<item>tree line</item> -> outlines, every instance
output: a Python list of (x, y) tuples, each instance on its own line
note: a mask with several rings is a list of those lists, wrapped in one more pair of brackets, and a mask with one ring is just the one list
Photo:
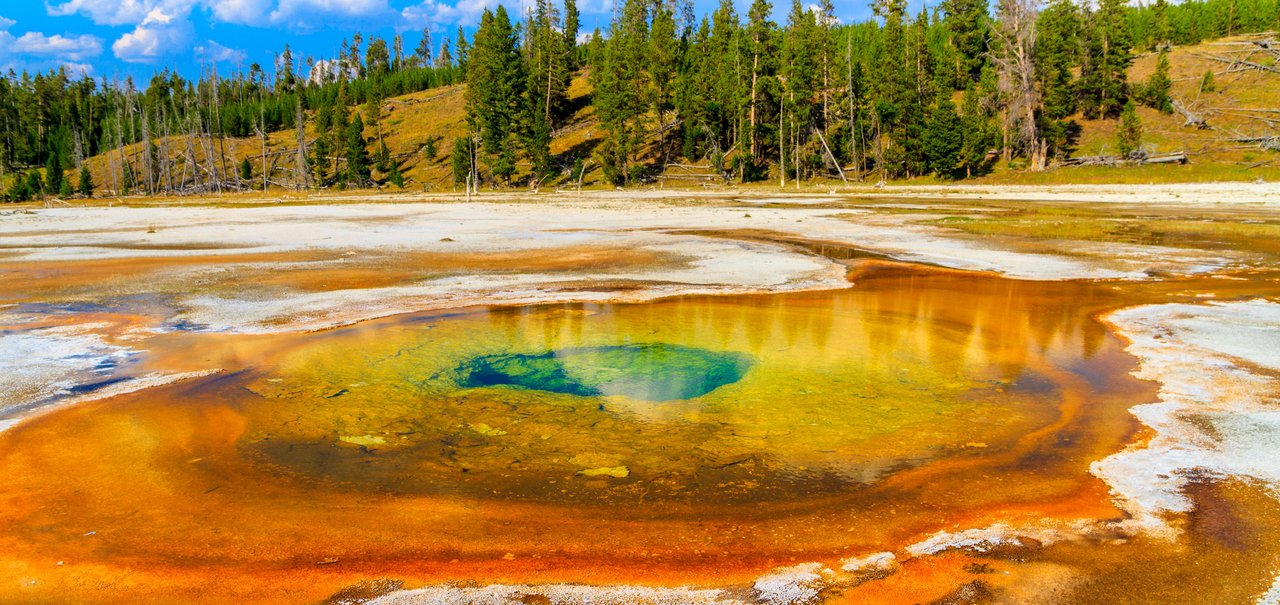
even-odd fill
[[(465, 81), (466, 134), (455, 139), (447, 157), (458, 186), (577, 181), (596, 167), (609, 183), (621, 185), (648, 179), (675, 163), (698, 164), (741, 182), (777, 178), (782, 185), (810, 178), (885, 179), (930, 175), (957, 179), (989, 171), (998, 160), (1037, 171), (1070, 154), (1080, 130), (1075, 117), (1129, 120), (1123, 130), (1137, 131), (1134, 103), (1171, 112), (1167, 53), (1171, 46), (1280, 26), (1280, 0), (1206, 0), (1131, 6), (1122, 0), (1050, 0), (1044, 6), (1035, 0), (949, 0), (909, 15), (906, 0), (874, 0), (874, 17), (860, 23), (840, 24), (830, 0), (811, 5), (792, 0), (783, 23), (775, 23), (770, 0), (754, 0), (744, 16), (727, 0), (708, 15), (696, 16), (691, 0), (623, 0), (608, 27), (579, 40), (579, 13), (574, 0), (538, 0), (521, 16), (500, 7), (485, 11), (471, 41), (461, 29), (437, 43), (425, 29), (415, 50), (406, 51), (402, 36), (344, 39), (337, 57), (306, 61), (309, 76), (303, 77), (288, 46), (267, 69), (257, 63), (221, 76), (213, 65), (193, 80), (164, 69), (140, 89), (132, 79), (74, 78), (64, 70), (0, 76), (0, 185), (7, 200), (44, 195), (89, 195), (102, 186), (116, 193), (198, 193), (275, 186), (310, 187), (371, 185), (376, 167), (381, 181), (403, 185), (404, 178), (381, 136), (380, 109), (385, 98)], [(586, 73), (593, 90), (585, 99), (598, 122), (585, 142), (553, 155), (550, 143), (578, 109), (567, 93), (575, 75)], [(1143, 82), (1129, 82), (1127, 72), (1137, 53), (1157, 53), (1156, 72)], [(259, 138), (259, 152), (229, 159), (226, 138)], [(268, 133), (296, 132), (292, 147), (268, 151)], [(85, 159), (104, 157), (106, 183), (94, 183)], [(422, 142), (434, 158), (437, 140)]]
[[(1037, 171), (1069, 154), (1081, 130), (1074, 117), (1128, 119), (1134, 132), (1134, 103), (1172, 112), (1167, 53), (1171, 47), (1242, 32), (1267, 30), (1280, 22), (1278, 0), (1212, 0), (1171, 4), (1163, 0), (1135, 8), (1124, 1), (1020, 0), (950, 0), (908, 15), (906, 0), (874, 0), (874, 19), (841, 25), (830, 0), (811, 5), (792, 0), (784, 23), (773, 22), (774, 6), (769, 0), (753, 0), (744, 17), (726, 0), (709, 15), (696, 17), (690, 0), (624, 0), (605, 31), (596, 30), (577, 53), (565, 52), (553, 32), (576, 33), (577, 21), (557, 20), (557, 12), (543, 0), (517, 25), (502, 6), (483, 15), (468, 71), (468, 135), (454, 142), (455, 180), (511, 185), (520, 161), (531, 184), (553, 177), (578, 180), (588, 165), (599, 166), (606, 180), (619, 186), (654, 176), (675, 162), (699, 163), (744, 182), (776, 177), (781, 184), (816, 177), (855, 179), (933, 175), (954, 179), (986, 172), (999, 160)], [(573, 56), (590, 68), (591, 104), (599, 123), (598, 143), (589, 153), (575, 148), (549, 159), (544, 132), (561, 126), (556, 100)], [(1143, 82), (1130, 82), (1127, 73), (1137, 53), (1158, 53), (1155, 73)]]
[[(437, 48), (426, 29), (416, 50), (406, 52), (400, 34), (389, 41), (376, 36), (344, 40), (338, 57), (327, 60), (306, 59), (309, 76), (303, 76), (288, 45), (268, 68), (256, 63), (223, 76), (211, 65), (193, 80), (168, 69), (155, 73), (142, 89), (131, 76), (121, 79), (74, 77), (63, 68), (35, 74), (9, 72), (0, 79), (0, 198), (18, 201), (40, 196), (90, 195), (102, 186), (117, 194), (198, 193), (285, 184), (291, 186), (361, 185), (369, 182), (368, 165), (381, 163), (391, 173), (385, 145), (371, 159), (362, 132), (350, 133), (352, 122), (362, 129), (361, 109), (380, 106), (382, 99), (460, 82), (466, 64), (455, 58), (454, 47), (465, 53), (465, 40), (460, 29), (457, 46), (445, 38)], [(260, 154), (245, 154), (238, 166), (227, 154), (227, 138), (259, 137)], [(267, 153), (267, 135), (282, 131), (297, 131), (294, 149)], [(94, 183), (86, 160), (97, 155), (106, 159), (108, 183)], [(319, 134), (303, 133), (308, 124)]]

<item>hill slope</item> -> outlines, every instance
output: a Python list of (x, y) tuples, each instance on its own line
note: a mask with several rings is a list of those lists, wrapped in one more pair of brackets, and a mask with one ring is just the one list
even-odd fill
[[(1186, 165), (1104, 166), (1066, 167), (1035, 174), (1002, 165), (976, 182), (1036, 184), (1045, 183), (1160, 182), (1275, 179), (1280, 177), (1280, 139), (1246, 140), (1280, 136), (1280, 73), (1274, 65), (1280, 64), (1279, 44), (1267, 49), (1253, 42), (1269, 39), (1272, 34), (1251, 34), (1171, 50), (1169, 54), (1172, 97), (1186, 110), (1205, 121), (1206, 127), (1198, 127), (1178, 112), (1167, 114), (1143, 106), (1138, 111), (1144, 126), (1143, 146), (1151, 153), (1184, 151), (1191, 161)], [(406, 179), (406, 188), (433, 191), (454, 189), (449, 154), (454, 139), (465, 132), (464, 85), (454, 85), (387, 99), (382, 106), (383, 137)], [(600, 136), (590, 101), (591, 87), (585, 74), (577, 75), (568, 90), (572, 114), (554, 134), (551, 149), (563, 171), (549, 182), (549, 186), (574, 187), (578, 176), (569, 169), (577, 158), (586, 162), (583, 186), (603, 186), (600, 170), (588, 160)], [(260, 138), (225, 139), (225, 159), (212, 169), (235, 174), (242, 159), (250, 160), (255, 188), (260, 185), (263, 167), (270, 171), (273, 185), (291, 184), (297, 133), (286, 131), (269, 134), (264, 146)], [(1082, 129), (1073, 156), (1107, 155), (1115, 150), (1117, 120), (1090, 120), (1074, 117)], [(180, 170), (193, 170), (181, 157), (196, 157), (197, 170), (207, 170), (209, 152), (218, 159), (218, 142), (188, 144), (186, 138), (174, 137), (160, 143), (176, 161), (171, 178), (181, 181)], [(110, 168), (119, 164), (115, 151), (88, 161), (96, 183), (104, 190), (116, 189)], [(1140, 55), (1130, 70), (1130, 83), (1143, 83), (1156, 67), (1156, 54)], [(124, 150), (136, 162), (141, 162), (142, 145), (132, 145)], [(1213, 72), (1214, 89), (1202, 90), (1205, 72)], [(1243, 59), (1264, 66), (1260, 68), (1226, 62), (1222, 59)], [(377, 130), (369, 126), (364, 133), (375, 150)], [(429, 140), (435, 140), (435, 157), (428, 157)], [(676, 174), (688, 173), (689, 169), (673, 169)], [(657, 161), (651, 148), (648, 160)]]
[[(1186, 152), (1190, 161), (1185, 166), (1167, 165), (1062, 168), (1037, 174), (1001, 169), (980, 181), (1034, 183), (1079, 182), (1083, 183), (1240, 180), (1249, 181), (1261, 178), (1268, 180), (1280, 179), (1280, 137), (1269, 143), (1232, 140), (1280, 136), (1280, 72), (1226, 63), (1213, 58), (1244, 59), (1280, 70), (1280, 43), (1271, 42), (1272, 50), (1261, 49), (1251, 42), (1273, 39), (1274, 33), (1235, 36), (1192, 46), (1171, 48), (1169, 55), (1172, 98), (1208, 125), (1205, 129), (1189, 123), (1185, 116), (1177, 112), (1166, 114), (1147, 107), (1138, 107), (1144, 131), (1143, 144), (1150, 153)], [(1117, 120), (1086, 120), (1076, 115), (1082, 131), (1073, 156), (1089, 156), (1115, 153)], [(1129, 71), (1130, 83), (1144, 83), (1155, 69), (1157, 54), (1140, 55)], [(1206, 72), (1213, 72), (1213, 90), (1200, 90)]]

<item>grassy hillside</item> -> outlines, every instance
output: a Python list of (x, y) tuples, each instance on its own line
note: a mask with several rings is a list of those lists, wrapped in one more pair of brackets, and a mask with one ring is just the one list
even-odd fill
[[(1138, 109), (1144, 129), (1143, 143), (1151, 153), (1186, 152), (1191, 160), (1187, 165), (1157, 165), (1118, 167), (1095, 166), (1063, 168), (1037, 174), (999, 168), (981, 181), (1030, 184), (1066, 182), (1079, 183), (1243, 180), (1280, 180), (1280, 150), (1265, 150), (1259, 144), (1235, 143), (1229, 139), (1265, 136), (1280, 136), (1280, 73), (1251, 69), (1233, 71), (1231, 65), (1210, 59), (1205, 55), (1243, 58), (1280, 69), (1275, 54), (1239, 52), (1252, 46), (1247, 41), (1274, 38), (1274, 34), (1237, 36), (1193, 46), (1173, 48), (1169, 53), (1170, 75), (1173, 81), (1171, 97), (1207, 122), (1209, 128), (1203, 129), (1186, 124), (1186, 119), (1177, 112), (1166, 114), (1144, 106)], [(1086, 156), (1115, 153), (1117, 120), (1088, 120), (1075, 116), (1082, 129), (1074, 156)], [(1157, 54), (1139, 56), (1129, 71), (1130, 83), (1143, 83), (1156, 68)], [(1201, 83), (1206, 71), (1213, 71), (1214, 91), (1201, 91)], [(1269, 117), (1276, 119), (1271, 124), (1257, 118)]]
[[(1035, 184), (1068, 183), (1129, 183), (1280, 179), (1280, 151), (1254, 143), (1236, 143), (1230, 139), (1280, 135), (1280, 73), (1256, 69), (1242, 69), (1207, 57), (1211, 55), (1239, 57), (1267, 65), (1277, 65), (1276, 55), (1263, 52), (1247, 53), (1248, 41), (1271, 36), (1249, 34), (1193, 46), (1173, 48), (1169, 55), (1173, 98), (1209, 123), (1207, 130), (1188, 124), (1180, 113), (1165, 114), (1143, 106), (1138, 110), (1144, 126), (1144, 146), (1152, 153), (1186, 151), (1191, 161), (1186, 165), (1105, 166), (1063, 167), (1039, 173), (1026, 172), (1015, 166), (997, 165), (992, 173), (974, 180), (983, 183)], [(463, 85), (433, 89), (386, 100), (382, 107), (383, 136), (390, 151), (400, 163), (407, 189), (437, 191), (453, 189), (449, 155), (454, 138), (464, 133)], [(555, 133), (551, 149), (563, 171), (548, 187), (572, 187), (577, 177), (568, 171), (578, 157), (587, 162), (584, 187), (605, 187), (599, 169), (588, 160), (600, 134), (590, 103), (591, 89), (585, 74), (579, 74), (568, 89), (573, 115)], [(1077, 116), (1081, 129), (1074, 156), (1114, 154), (1117, 120), (1087, 120)], [(295, 131), (269, 134), (266, 147), (268, 167), (276, 166), (272, 179), (287, 180), (294, 163)], [(225, 139), (226, 168), (234, 172), (242, 159), (249, 158), (256, 182), (260, 182), (263, 149), (259, 138)], [(91, 172), (101, 190), (114, 190), (107, 155), (90, 159)], [(1155, 68), (1157, 57), (1153, 54), (1138, 57), (1130, 71), (1130, 82), (1143, 83)], [(197, 144), (188, 152), (186, 138), (170, 138), (170, 155), (176, 158), (191, 153), (205, 167), (205, 148)], [(1215, 90), (1200, 90), (1205, 71), (1214, 72)], [(436, 157), (426, 157), (427, 140), (436, 140)], [(124, 150), (140, 163), (141, 144)], [(369, 126), (365, 136), (375, 140), (378, 130)], [(174, 169), (174, 179), (181, 179), (180, 165)], [(697, 185), (697, 181), (677, 181), (681, 185)], [(769, 186), (777, 181), (769, 180), (759, 186)], [(930, 177), (912, 182), (930, 182)]]

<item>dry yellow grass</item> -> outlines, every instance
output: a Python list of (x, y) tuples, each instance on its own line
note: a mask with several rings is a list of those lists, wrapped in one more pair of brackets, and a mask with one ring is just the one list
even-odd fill
[[(1280, 177), (1280, 153), (1264, 150), (1255, 145), (1229, 142), (1233, 138), (1280, 134), (1279, 130), (1236, 110), (1280, 109), (1280, 74), (1256, 70), (1228, 72), (1229, 65), (1206, 58), (1201, 55), (1226, 55), (1235, 48), (1226, 44), (1259, 38), (1251, 35), (1242, 35), (1170, 50), (1169, 56), (1172, 97), (1208, 122), (1210, 129), (1200, 129), (1185, 124), (1185, 118), (1177, 113), (1165, 114), (1147, 107), (1138, 108), (1144, 131), (1143, 142), (1154, 153), (1185, 151), (1191, 162), (1186, 166), (1164, 165), (1068, 168), (1039, 173), (1000, 169), (981, 181), (1029, 184), (1070, 183), (1129, 183), (1274, 180)], [(1075, 155), (1115, 154), (1117, 120), (1086, 120), (1076, 116), (1082, 129)], [(1155, 68), (1158, 56), (1153, 53), (1137, 57), (1128, 74), (1134, 86), (1145, 83)], [(1206, 71), (1214, 72), (1215, 91), (1201, 91), (1201, 82)], [(1260, 54), (1250, 60), (1265, 62)]]

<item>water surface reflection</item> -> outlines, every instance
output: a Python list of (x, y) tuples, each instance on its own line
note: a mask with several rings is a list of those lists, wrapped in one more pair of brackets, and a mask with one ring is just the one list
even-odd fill
[(1134, 361), (1091, 315), (1123, 302), (1106, 286), (1084, 283), (1035, 283), (899, 267), (883, 267), (858, 274), (851, 290), (767, 296), (681, 298), (636, 305), (582, 304), (503, 308), (392, 318), (322, 333), (245, 339), (182, 332), (169, 335), (156, 357), (222, 360), (230, 370), (221, 376), (74, 407), (23, 424), (0, 437), (0, 548), (78, 563), (57, 579), (44, 578), (51, 593), (101, 601), (89, 588), (122, 568), (138, 574), (132, 587), (111, 594), (211, 602), (244, 598), (298, 602), (298, 591), (276, 600), (260, 591), (289, 586), (318, 599), (362, 578), (389, 576), (418, 580), (722, 583), (747, 580), (774, 565), (896, 548), (913, 537), (945, 527), (1042, 518), (1115, 515), (1103, 485), (1087, 473), (1088, 463), (1120, 448), (1136, 429), (1126, 407), (1151, 398), (1151, 387), (1128, 376)]

